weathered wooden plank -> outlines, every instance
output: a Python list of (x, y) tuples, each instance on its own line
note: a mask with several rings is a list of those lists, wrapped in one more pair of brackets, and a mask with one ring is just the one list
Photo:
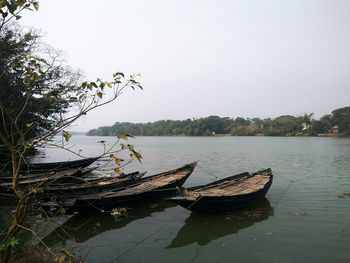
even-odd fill
[(250, 177), (245, 177), (238, 181), (226, 181), (220, 184), (220, 186), (216, 185), (201, 189), (195, 192), (188, 192), (187, 196), (190, 195), (191, 199), (195, 199), (199, 196), (222, 196), (246, 194), (252, 193), (262, 189), (269, 180), (269, 176), (263, 175), (257, 175)]

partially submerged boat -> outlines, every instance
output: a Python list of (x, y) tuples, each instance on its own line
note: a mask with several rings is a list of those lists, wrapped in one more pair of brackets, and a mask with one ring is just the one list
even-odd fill
[(232, 211), (233, 210), (244, 207), (264, 197), (272, 184), (273, 178), (272, 170), (269, 168), (267, 169), (261, 170), (251, 174), (247, 172), (236, 175), (212, 182), (207, 184), (186, 189), (182, 188), (179, 192), (181, 196), (174, 197), (167, 199), (167, 200), (177, 204), (189, 210), (197, 212), (208, 213)]
[(22, 174), (25, 175), (30, 175), (36, 173), (40, 173), (40, 174), (49, 172), (53, 172), (64, 171), (72, 169), (84, 168), (90, 165), (99, 159), (99, 157), (94, 157), (90, 158), (87, 158), (70, 161), (59, 162), (41, 163), (32, 163), (24, 164), (22, 167)]
[(109, 208), (121, 206), (130, 205), (151, 199), (156, 199), (160, 197), (171, 195), (176, 193), (178, 187), (182, 186), (193, 171), (198, 163), (194, 162), (195, 163), (187, 164), (179, 168), (144, 178), (138, 181), (137, 183), (123, 187), (120, 187), (113, 190), (96, 194), (78, 196), (74, 198), (58, 198), (55, 200), (41, 204), (44, 209), (48, 208), (51, 210), (64, 208), (68, 213), (78, 211), (95, 209), (102, 210)]

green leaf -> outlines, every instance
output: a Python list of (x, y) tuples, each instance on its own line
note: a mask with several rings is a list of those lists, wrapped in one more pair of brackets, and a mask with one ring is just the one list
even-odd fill
[(120, 158), (115, 158), (114, 160), (117, 165), (120, 165), (124, 160)]
[(19, 241), (13, 237), (12, 238), (4, 240), (0, 243), (0, 251), (2, 251), (7, 248), (9, 247), (13, 247), (19, 245)]
[(127, 148), (125, 144), (121, 143), (120, 146), (121, 146), (121, 150), (123, 150)]
[(33, 5), (36, 11), (40, 10), (39, 9), (39, 2), (33, 2)]
[(80, 103), (81, 101), (82, 103), (82, 100), (86, 98), (86, 95), (85, 94), (81, 94), (78, 98)]
[(119, 139), (128, 140), (129, 136), (131, 138), (133, 138), (135, 137), (128, 133), (124, 133), (119, 135), (118, 136)]
[(13, 238), (9, 241), (9, 246), (12, 247), (16, 247), (14, 246), (19, 245), (19, 241), (17, 239)]
[(15, 0), (17, 5), (20, 6), (24, 5), (26, 2), (26, 0)]
[(103, 94), (101, 93), (103, 92), (98, 92), (96, 93), (99, 98), (102, 99)]
[(120, 167), (116, 167), (114, 170), (115, 173), (121, 174), (123, 172), (121, 168)]
[(4, 19), (8, 16), (8, 12), (2, 12), (1, 14), (3, 19)]
[(6, 1), (6, 5), (11, 14), (15, 14), (13, 13), (17, 10), (18, 6), (14, 1), (9, 1), (11, 2)]
[(114, 78), (119, 77), (123, 77), (124, 79), (125, 75), (121, 72), (117, 72), (113, 74), (113, 76)]
[(131, 152), (134, 151), (134, 145), (132, 145), (128, 144), (127, 146), (128, 148)]
[(132, 151), (136, 159), (141, 163), (142, 156), (139, 152), (132, 150), (134, 151)]
[(72, 136), (72, 134), (66, 131), (63, 131), (63, 136), (67, 143), (71, 138)]
[(4, 0), (0, 0), (0, 9), (6, 7), (6, 2)]

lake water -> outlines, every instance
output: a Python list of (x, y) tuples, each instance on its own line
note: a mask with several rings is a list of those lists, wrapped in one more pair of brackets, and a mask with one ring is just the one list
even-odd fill
[[(62, 244), (72, 249), (76, 256), (80, 256), (91, 262), (289, 262), (350, 262), (350, 198), (343, 194), (350, 192), (350, 138), (240, 137), (138, 137), (131, 141), (141, 152), (144, 159), (142, 165), (135, 164), (129, 167), (130, 171), (134, 170), (147, 171), (152, 174), (181, 166), (192, 161), (199, 160), (199, 164), (184, 186), (191, 186), (212, 181), (214, 175), (220, 178), (246, 171), (252, 172), (264, 168), (271, 167), (275, 176), (274, 181), (265, 199), (253, 206), (239, 211), (223, 214), (207, 215), (192, 213), (180, 207), (164, 201), (160, 201), (144, 203), (130, 209), (127, 217), (116, 220), (108, 213), (103, 214), (77, 215), (71, 218), (65, 217), (56, 219), (63, 224), (61, 230), (44, 223), (46, 235), (44, 242), (59, 249)], [(83, 149), (82, 153), (91, 156), (100, 154), (104, 148), (96, 141), (105, 140), (108, 145), (113, 141), (113, 137), (94, 137), (76, 136), (71, 143), (76, 144), (75, 149)], [(36, 157), (36, 161), (53, 161), (70, 159), (69, 155), (46, 148), (45, 158)]]

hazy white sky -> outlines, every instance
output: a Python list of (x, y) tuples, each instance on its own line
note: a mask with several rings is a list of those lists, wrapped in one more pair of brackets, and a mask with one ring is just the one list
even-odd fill
[(166, 119), (182, 119), (212, 115), (235, 117), (274, 117), (285, 114), (298, 115), (314, 112), (317, 118), (337, 108), (350, 105), (350, 1), (344, 0), (268, 0), (243, 0), (239, 1), (227, 0), (206, 1), (182, 0), (117, 1), (63, 0), (41, 0), (39, 12), (27, 12), (21, 20), (22, 24), (40, 28), (46, 35), (46, 42), (58, 49), (65, 51), (68, 62), (72, 67), (81, 69), (90, 81), (98, 77), (108, 78), (115, 71), (144, 74), (141, 79), (145, 91), (127, 92), (115, 103), (90, 114), (73, 129), (83, 131), (105, 125), (111, 125), (117, 121), (144, 122)]

